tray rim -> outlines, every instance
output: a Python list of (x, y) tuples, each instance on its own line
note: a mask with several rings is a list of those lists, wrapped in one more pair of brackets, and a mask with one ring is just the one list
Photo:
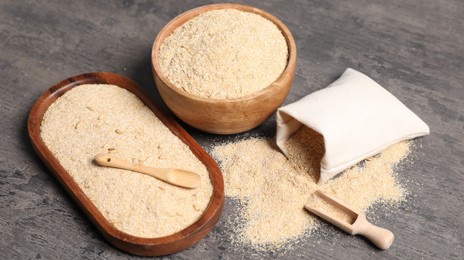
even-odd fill
[[(69, 194), (109, 243), (122, 250), (133, 254), (145, 256), (156, 256), (172, 254), (187, 248), (199, 241), (211, 231), (220, 218), (224, 204), (224, 181), (219, 167), (212, 157), (195, 141), (179, 123), (167, 115), (140, 87), (136, 82), (124, 76), (109, 72), (91, 72), (73, 76), (54, 85), (42, 94), (34, 104), (29, 114), (28, 121), (28, 132), (34, 149), (41, 159)], [(45, 144), (40, 135), (40, 127), (44, 114), (53, 102), (65, 93), (73, 88), (83, 84), (109, 84), (116, 85), (127, 90), (137, 96), (162, 122), (170, 131), (180, 139), (207, 168), (213, 187), (213, 192), (208, 206), (201, 217), (195, 222), (181, 231), (164, 237), (154, 238), (137, 237), (123, 232), (112, 225), (100, 212)]]

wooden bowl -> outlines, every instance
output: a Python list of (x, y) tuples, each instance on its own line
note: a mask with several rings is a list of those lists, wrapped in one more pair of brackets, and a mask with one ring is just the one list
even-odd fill
[[(172, 20), (160, 31), (155, 40), (152, 50), (152, 67), (155, 81), (158, 91), (165, 102), (175, 115), (188, 124), (206, 132), (218, 134), (230, 134), (243, 132), (254, 128), (262, 123), (271, 116), (287, 97), (294, 79), (297, 59), (296, 46), (295, 42), (291, 33), (288, 29), (282, 22), (272, 15), (264, 11), (250, 6), (238, 4), (215, 4), (204, 6), (190, 10), (178, 16)], [(176, 29), (192, 18), (202, 13), (218, 9), (235, 9), (258, 14), (272, 22), (280, 29), (287, 42), (289, 54), (287, 65), (285, 69), (275, 82), (264, 89), (255, 93), (240, 98), (232, 99), (210, 99), (190, 94), (177, 87), (170, 82), (162, 72), (158, 62), (159, 58), (159, 50), (163, 41)]]
[[(224, 187), (222, 175), (217, 164), (187, 132), (175, 121), (169, 117), (143, 93), (137, 83), (120, 75), (104, 72), (98, 72), (75, 76), (67, 79), (53, 86), (40, 97), (31, 110), (28, 121), (28, 131), (35, 151), (75, 201), (86, 214), (109, 243), (122, 250), (133, 254), (147, 256), (155, 256), (171, 254), (186, 249), (207, 235), (217, 222), (222, 212), (224, 201)], [(70, 89), (83, 84), (112, 84), (126, 89), (139, 97), (174, 134), (187, 145), (195, 155), (208, 169), (210, 179), (213, 186), (213, 192), (210, 202), (203, 215), (195, 222), (183, 230), (168, 236), (157, 238), (144, 238), (132, 236), (117, 229), (107, 220), (89, 199), (67, 171), (52, 153), (42, 140), (40, 133), (40, 126), (45, 112), (52, 103)]]

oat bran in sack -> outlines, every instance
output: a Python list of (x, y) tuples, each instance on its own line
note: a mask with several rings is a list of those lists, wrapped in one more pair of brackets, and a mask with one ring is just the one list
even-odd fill
[(428, 125), (389, 92), (367, 76), (353, 69), (347, 68), (341, 77), (327, 87), (308, 95), (296, 102), (279, 108), (277, 112), (277, 125), (276, 144), (287, 155), (284, 145), (285, 141), (303, 125), (308, 127), (321, 134), (324, 140), (325, 152), (321, 162), (319, 184), (323, 183), (339, 173), (361, 161), (382, 151), (392, 145), (401, 141), (429, 134), (430, 131)]

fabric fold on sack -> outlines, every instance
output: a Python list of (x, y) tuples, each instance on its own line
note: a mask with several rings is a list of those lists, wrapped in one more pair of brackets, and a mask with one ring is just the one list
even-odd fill
[(308, 95), (296, 102), (279, 108), (277, 112), (277, 126), (276, 143), (283, 153), (287, 155), (284, 144), (300, 127), (306, 126), (321, 134), (324, 140), (325, 152), (321, 162), (319, 184), (323, 183), (339, 173), (361, 161), (382, 151), (392, 145), (401, 141), (429, 134), (430, 132), (428, 125), (394, 96), (373, 80), (364, 74), (348, 67), (341, 77), (325, 88)]

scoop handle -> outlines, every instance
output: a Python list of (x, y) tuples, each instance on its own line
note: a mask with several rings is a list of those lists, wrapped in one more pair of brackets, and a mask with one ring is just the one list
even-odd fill
[(94, 159), (97, 164), (101, 166), (111, 167), (115, 168), (131, 170), (136, 170), (137, 167), (133, 164), (116, 157), (111, 155), (105, 154), (97, 154)]
[(365, 219), (360, 223), (359, 223), (357, 232), (356, 233), (363, 236), (367, 238), (379, 248), (383, 250), (385, 250), (389, 248), (393, 242), (394, 238), (394, 234), (390, 231), (384, 228), (382, 228), (372, 224)]

